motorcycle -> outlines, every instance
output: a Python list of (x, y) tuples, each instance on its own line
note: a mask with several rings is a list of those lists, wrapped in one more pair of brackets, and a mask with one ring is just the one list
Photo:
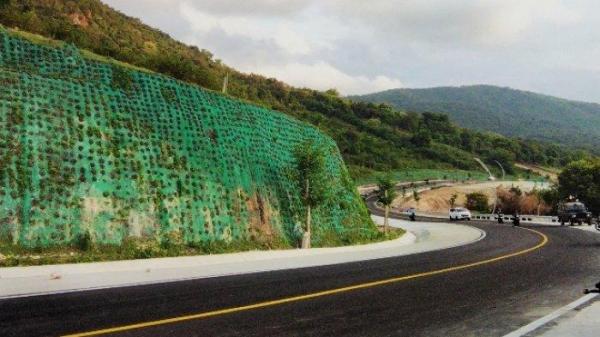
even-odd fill
[(519, 214), (515, 214), (513, 217), (513, 226), (520, 226), (520, 218)]
[(595, 285), (596, 288), (594, 289), (586, 289), (584, 290), (584, 294), (596, 293), (600, 293), (600, 282)]
[(413, 212), (414, 213), (410, 213), (409, 216), (410, 221), (416, 221), (416, 214)]

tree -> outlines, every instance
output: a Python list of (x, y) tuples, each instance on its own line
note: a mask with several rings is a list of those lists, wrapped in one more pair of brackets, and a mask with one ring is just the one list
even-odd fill
[(454, 194), (450, 197), (449, 202), (451, 208), (455, 208), (454, 207), (456, 203), (456, 201), (458, 197), (458, 196), (456, 193)]
[(466, 205), (465, 205), (468, 209), (473, 210), (480, 212), (489, 212), (489, 201), (488, 196), (482, 193), (478, 192), (473, 192), (475, 193), (470, 193), (466, 195)]
[(385, 207), (384, 226), (384, 232), (387, 233), (388, 229), (389, 213), (390, 207), (397, 195), (394, 182), (392, 176), (388, 174), (389, 175), (378, 177), (378, 188), (377, 197), (379, 202)]
[(592, 212), (596, 214), (600, 212), (600, 160), (580, 160), (570, 164), (560, 173), (559, 178), (558, 190), (560, 197), (564, 199), (569, 196), (573, 196), (585, 203)]
[(311, 140), (299, 144), (294, 151), (295, 164), (294, 177), (297, 185), (301, 193), (301, 199), (306, 211), (304, 234), (302, 240), (302, 248), (311, 248), (311, 233), (312, 209), (317, 207), (329, 197), (329, 182), (326, 173), (326, 152), (324, 148)]
[(419, 130), (414, 133), (411, 139), (411, 143), (416, 146), (419, 147), (429, 147), (431, 144), (432, 140), (431, 133), (426, 129), (420, 128)]
[(506, 214), (513, 214), (516, 212), (520, 212), (522, 199), (522, 193), (520, 189), (516, 188), (512, 188), (508, 190), (499, 188), (497, 190), (497, 204), (500, 209)]
[(540, 199), (547, 205), (551, 208), (551, 212), (555, 214), (556, 213), (558, 204), (560, 200), (560, 194), (558, 188), (558, 186), (552, 186), (551, 188), (538, 190), (536, 191)]
[(421, 198), (417, 189), (415, 188), (413, 191), (413, 198), (415, 201), (417, 205), (418, 208), (418, 204)]

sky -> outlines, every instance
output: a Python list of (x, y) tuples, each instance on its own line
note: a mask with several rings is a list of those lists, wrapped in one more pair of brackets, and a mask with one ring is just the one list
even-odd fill
[(593, 0), (270, 0), (103, 0), (108, 5), (163, 31), (183, 42), (211, 51), (216, 58), (241, 71), (273, 77), (295, 86), (325, 90), (334, 88), (345, 95), (370, 93), (388, 89), (487, 84), (512, 87), (566, 98), (600, 103), (600, 1)]

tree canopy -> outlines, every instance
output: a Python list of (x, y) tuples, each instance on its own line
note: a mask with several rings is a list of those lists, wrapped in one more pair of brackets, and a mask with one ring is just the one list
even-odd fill
[(586, 204), (591, 211), (596, 214), (600, 213), (600, 160), (580, 160), (570, 164), (563, 170), (559, 176), (558, 192), (563, 199), (571, 196), (575, 197)]

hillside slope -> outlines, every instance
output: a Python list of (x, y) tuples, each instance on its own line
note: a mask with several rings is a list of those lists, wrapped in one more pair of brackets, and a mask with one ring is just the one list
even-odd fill
[(420, 112), (432, 111), (446, 113), (461, 126), (482, 131), (491, 131), (508, 136), (514, 136), (554, 142), (567, 145), (594, 149), (600, 146), (600, 104), (576, 102), (539, 94), (500, 87), (479, 85), (481, 86), (444, 87), (425, 89), (397, 89), (361, 96), (351, 97), (355, 100), (389, 104), (401, 110)]
[(229, 95), (280, 111), (316, 126), (336, 141), (346, 163), (354, 167), (381, 170), (409, 168), (446, 168), (479, 169), (472, 157), (493, 158), (509, 163), (515, 160), (549, 166), (561, 165), (581, 155), (553, 145), (536, 142), (528, 142), (475, 132), (458, 128), (446, 119), (431, 115), (427, 117), (395, 111), (387, 106), (351, 102), (338, 96), (335, 91), (323, 92), (307, 89), (294, 88), (276, 80), (252, 74), (243, 74), (214, 59), (210, 52), (180, 43), (161, 32), (116, 11), (97, 0), (70, 1), (66, 0), (0, 0), (0, 23), (26, 31), (65, 41), (93, 52), (211, 89), (219, 89), (225, 73), (231, 73), (228, 90)]
[(249, 104), (160, 75), (132, 70), (113, 63), (100, 62), (82, 55), (73, 45), (34, 44), (0, 27), (0, 206), (0, 240), (26, 247), (48, 247), (90, 240), (97, 244), (121, 244), (130, 237), (156, 238), (161, 244), (199, 246), (221, 242), (234, 243), (254, 242), (266, 246), (296, 246), (304, 211), (300, 201), (301, 192), (288, 173), (294, 168), (293, 152), (298, 145), (309, 139), (325, 147), (327, 154), (327, 175), (333, 197), (315, 210), (314, 245), (356, 242), (347, 238), (376, 237), (380, 236), (356, 191), (334, 141), (313, 127), (277, 112)]

